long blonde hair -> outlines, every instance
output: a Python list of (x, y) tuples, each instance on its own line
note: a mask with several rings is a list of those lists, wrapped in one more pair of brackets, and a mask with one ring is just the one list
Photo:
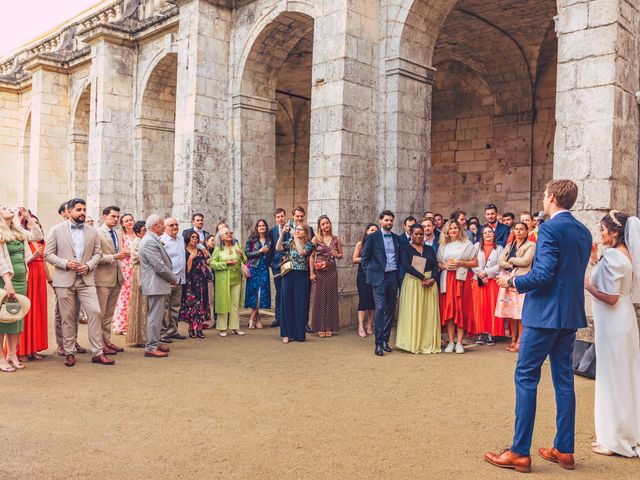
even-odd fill
[(445, 224), (442, 229), (439, 241), (440, 246), (444, 246), (448, 243), (452, 242), (449, 238), (449, 230), (451, 226), (455, 224), (458, 227), (459, 231), (458, 237), (453, 241), (469, 242), (469, 239), (467, 235), (466, 231), (457, 221), (453, 220), (448, 220)]
[(8, 228), (4, 219), (0, 219), (0, 243), (8, 243), (15, 240), (24, 241), (26, 237), (24, 229), (20, 225), (17, 215), (14, 216)]

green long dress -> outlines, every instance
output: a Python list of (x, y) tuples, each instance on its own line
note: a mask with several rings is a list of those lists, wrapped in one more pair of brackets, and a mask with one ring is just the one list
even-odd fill
[[(7, 243), (7, 247), (14, 272), (12, 279), (12, 284), (17, 294), (27, 295), (27, 277), (26, 279), (27, 268), (24, 255), (24, 242), (17, 240)], [(17, 321), (9, 323), (0, 323), (0, 334), (18, 334), (22, 332), (23, 328), (23, 318)], [(0, 288), (4, 289), (5, 285), (4, 281), (0, 277)]]

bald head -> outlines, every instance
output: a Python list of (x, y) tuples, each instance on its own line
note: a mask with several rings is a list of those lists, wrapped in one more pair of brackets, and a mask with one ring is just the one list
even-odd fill
[(165, 233), (166, 233), (170, 236), (175, 239), (176, 238), (179, 231), (179, 227), (177, 219), (176, 219), (172, 217), (169, 217), (164, 220)]

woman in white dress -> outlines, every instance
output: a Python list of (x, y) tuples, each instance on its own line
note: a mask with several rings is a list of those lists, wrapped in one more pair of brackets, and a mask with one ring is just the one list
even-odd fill
[(592, 450), (596, 453), (606, 455), (616, 454), (628, 457), (640, 456), (640, 344), (638, 326), (632, 298), (639, 289), (640, 277), (640, 220), (636, 217), (628, 218), (625, 214), (613, 210), (601, 220), (600, 229), (603, 246), (608, 247), (601, 259), (597, 260), (597, 243), (593, 248), (591, 261), (596, 264), (590, 279), (585, 278), (585, 289), (594, 297), (593, 305), (596, 357), (595, 418), (596, 441), (592, 443)]

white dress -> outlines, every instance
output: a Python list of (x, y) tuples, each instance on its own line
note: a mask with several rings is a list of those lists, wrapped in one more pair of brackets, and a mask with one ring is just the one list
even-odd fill
[(613, 295), (619, 295), (619, 299), (614, 306), (593, 298), (593, 312), (595, 327), (596, 367), (595, 404), (595, 427), (597, 443), (618, 454), (629, 457), (636, 457), (640, 455), (640, 345), (638, 325), (631, 296), (632, 276), (632, 265), (628, 258), (620, 251), (614, 248), (609, 248), (593, 271), (591, 280), (600, 292)]

